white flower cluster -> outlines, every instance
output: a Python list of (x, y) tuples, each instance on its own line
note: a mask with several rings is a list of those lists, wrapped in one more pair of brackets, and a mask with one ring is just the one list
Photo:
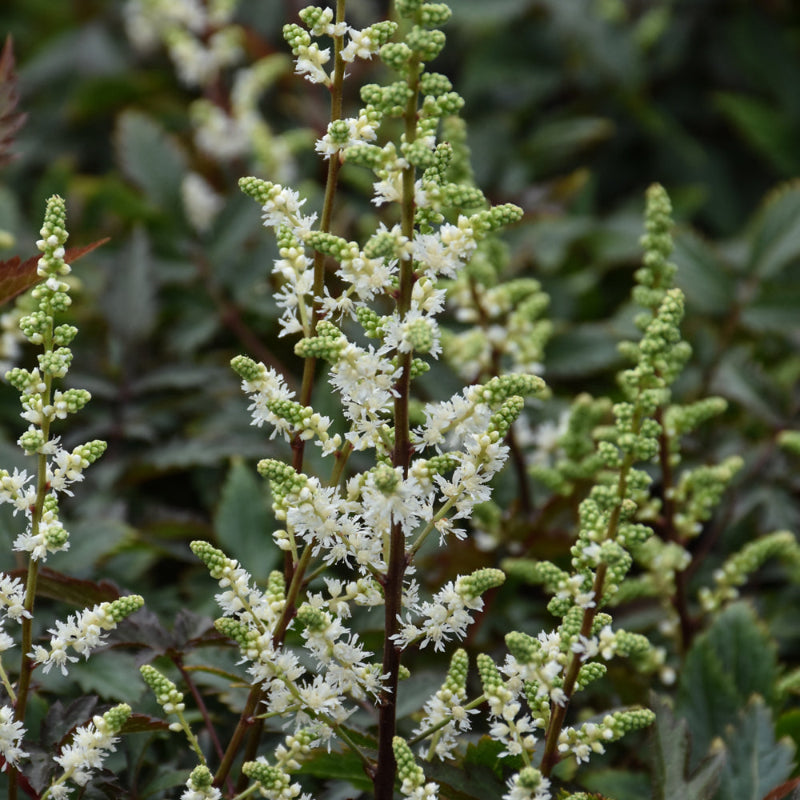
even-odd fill
[(93, 650), (103, 646), (108, 632), (114, 629), (119, 621), (143, 605), (143, 599), (137, 595), (129, 595), (115, 601), (98, 604), (77, 614), (69, 616), (66, 622), (56, 621), (55, 628), (48, 630), (52, 635), (50, 641), (50, 649), (38, 645), (34, 646), (31, 656), (34, 663), (43, 665), (43, 672), (47, 673), (56, 664), (64, 675), (68, 674), (67, 664), (76, 662), (78, 657), (69, 655), (68, 647), (87, 659)]
[(471, 716), (480, 712), (473, 705), (466, 703), (466, 683), (468, 667), (468, 658), (465, 650), (459, 649), (454, 653), (446, 679), (442, 686), (424, 705), (424, 714), (414, 734), (422, 739), (432, 734), (430, 744), (423, 744), (421, 753), (429, 759), (434, 755), (443, 760), (452, 758), (457, 742), (458, 735), (471, 730)]
[(45, 347), (38, 357), (39, 366), (31, 370), (13, 368), (5, 374), (6, 379), (20, 394), (21, 416), (30, 424), (17, 443), (29, 455), (37, 454), (44, 467), (44, 475), (30, 475), (24, 470), (0, 470), (0, 503), (9, 503), (28, 517), (27, 530), (16, 537), (14, 550), (30, 553), (32, 559), (42, 561), (51, 553), (68, 548), (68, 535), (58, 519), (58, 493), (70, 494), (69, 485), (83, 479), (83, 471), (105, 451), (105, 442), (93, 441), (66, 451), (60, 444), (60, 438), (49, 433), (52, 423), (80, 410), (91, 399), (88, 391), (79, 389), (55, 390), (52, 383), (67, 373), (72, 357), (69, 345), (77, 331), (72, 325), (55, 325), (55, 316), (70, 305), (69, 284), (63, 279), (70, 274), (70, 266), (64, 261), (67, 232), (65, 226), (65, 209), (63, 200), (57, 196), (50, 198), (37, 245), (42, 253), (37, 265), (37, 272), (42, 281), (31, 293), (36, 303), (36, 309), (20, 319), (20, 329), (28, 342)]
[(200, 0), (128, 0), (124, 7), (125, 22), (128, 36), (140, 50), (149, 51), (161, 43), (166, 44), (181, 79), (187, 86), (207, 86), (215, 80), (221, 70), (234, 64), (241, 58), (242, 52), (240, 43), (241, 33), (237, 27), (230, 25), (236, 2), (232, 0), (209, 0), (208, 4)]
[(542, 776), (538, 769), (527, 767), (509, 779), (508, 784), (509, 791), (503, 796), (503, 800), (550, 800), (552, 796), (550, 790), (550, 780)]
[[(272, 636), (284, 610), (285, 602), (282, 576), (273, 572), (266, 593), (254, 588), (249, 575), (238, 563), (204, 542), (193, 542), (192, 549), (205, 563), (224, 591), (215, 597), (225, 616), (216, 622), (218, 629), (238, 642), (253, 683), (263, 685), (268, 714), (294, 715), (298, 729), (313, 726), (316, 739), (327, 743), (337, 726), (342, 724), (356, 708), (350, 699), (361, 700), (368, 695), (374, 697), (381, 690), (380, 665), (370, 662), (372, 655), (342, 623), (340, 618), (350, 614), (347, 602), (339, 593), (331, 605), (337, 609), (338, 615), (327, 610), (325, 600), (319, 595), (298, 611), (306, 651), (317, 663), (318, 669), (312, 672), (305, 667), (299, 654), (276, 643)], [(336, 593), (342, 587), (334, 582), (333, 588)]]
[(17, 767), (20, 759), (27, 757), (29, 754), (22, 749), (21, 745), (26, 732), (21, 722), (14, 720), (14, 711), (9, 705), (2, 705), (0, 709), (0, 754), (3, 759), (2, 771), (6, 770), (8, 766)]
[[(276, 80), (289, 69), (289, 60), (285, 55), (271, 53), (249, 64), (243, 64), (245, 31), (233, 20), (239, 0), (127, 0), (124, 6), (126, 30), (135, 47), (145, 53), (164, 46), (173, 62), (179, 79), (189, 88), (204, 90), (204, 96), (194, 100), (189, 108), (195, 147), (208, 159), (218, 164), (244, 159), (254, 160), (259, 170), (281, 180), (292, 179), (295, 173), (291, 138), (275, 134), (265, 119), (259, 107), (263, 95)], [(222, 196), (197, 171), (188, 171), (184, 178), (181, 189), (184, 211), (189, 222), (200, 235), (206, 233), (223, 206)]]
[[(297, 476), (302, 486), (291, 495), (291, 502), (276, 509), (290, 536), (305, 540), (325, 562), (355, 564), (363, 575), (385, 572), (385, 542), (391, 526), (397, 522), (410, 540), (437, 528), (442, 536), (450, 532), (463, 536), (452, 527), (452, 519), (468, 518), (474, 506), (490, 497), (489, 481), (503, 465), (508, 450), (493, 427), (490, 401), (481, 387), (472, 387), (448, 403), (430, 405), (425, 409), (430, 423), (415, 433), (415, 442), (435, 444), (438, 450), (448, 433), (448, 456), (455, 468), (449, 480), (430, 471), (430, 460), (415, 460), (407, 478), (399, 470), (380, 469), (349, 479), (344, 495), (334, 488), (323, 486), (317, 477)], [(345, 415), (353, 425), (343, 438), (355, 449), (386, 448), (385, 398), (379, 388), (368, 394), (368, 377), (350, 373), (346, 382), (340, 364), (350, 365), (355, 346), (348, 344), (331, 372), (331, 381), (345, 399)], [(263, 365), (253, 365), (255, 376), (242, 382), (254, 399), (251, 409), (255, 423), (270, 422), (288, 438), (292, 431), (312, 429), (276, 416), (268, 410), (289, 399), (288, 391), (279, 376)], [(441, 597), (432, 604), (451, 607), (448, 632), (463, 632), (462, 618), (452, 601), (458, 593), (451, 591), (447, 598)], [(325, 452), (331, 451), (326, 419), (319, 442)], [(437, 634), (431, 626), (431, 639), (439, 643), (444, 630)], [(421, 609), (419, 613), (434, 618), (440, 614)], [(364, 355), (375, 366), (374, 354)]]
[(18, 578), (12, 577), (4, 573), (0, 573), (0, 608), (2, 608), (2, 619), (9, 618), (20, 623), (23, 618), (30, 618), (31, 614), (25, 608), (25, 588), (22, 582)]
[[(204, 542), (192, 546), (225, 591), (218, 599), (225, 615), (216, 628), (238, 644), (253, 684), (258, 686), (267, 714), (291, 718), (299, 731), (314, 725), (316, 746), (328, 744), (335, 733), (349, 743), (345, 722), (359, 705), (392, 703), (400, 667), (383, 667), (393, 655), (415, 644), (443, 651), (447, 642), (463, 638), (483, 604), (482, 595), (504, 581), (500, 570), (484, 569), (458, 577), (424, 600), (414, 577), (413, 557), (431, 534), (466, 536), (454, 523), (470, 518), (476, 506), (491, 498), (491, 482), (508, 458), (507, 436), (527, 397), (543, 392), (544, 382), (531, 374), (496, 377), (462, 391), (410, 413), (411, 383), (443, 349), (438, 319), (445, 307), (444, 279), (456, 279), (489, 233), (520, 218), (521, 210), (511, 206), (490, 207), (477, 189), (448, 181), (451, 146), (436, 139), (442, 118), (455, 114), (462, 103), (445, 76), (425, 71), (444, 41), (438, 26), (450, 13), (444, 4), (426, 4), (424, 9), (400, 8), (400, 14), (421, 15), (406, 42), (390, 41), (398, 25), (385, 21), (357, 31), (334, 17), (333, 9), (310, 6), (299, 13), (303, 24), (286, 25), (283, 33), (296, 59), (296, 72), (340, 95), (345, 63), (378, 54), (402, 79), (385, 87), (369, 85), (362, 89), (363, 108), (347, 119), (333, 118), (315, 147), (335, 174), (338, 161), (368, 167), (373, 173), (373, 204), (400, 203), (400, 212), (359, 243), (331, 233), (329, 192), (319, 219), (298, 192), (278, 183), (246, 177), (240, 188), (261, 205), (263, 224), (277, 234), (278, 254), (273, 270), (282, 336), (299, 335), (294, 353), (326, 364), (328, 381), (341, 412), (339, 419), (315, 413), (304, 389), (299, 403), (275, 370), (239, 356), (232, 363), (251, 399), (252, 422), (284, 437), (301, 456), (304, 442), (314, 441), (335, 462), (333, 478), (327, 481), (275, 459), (263, 459), (257, 467), (272, 489), (274, 513), (283, 526), (274, 536), (296, 573), (288, 589), (274, 572), (263, 595), (238, 563)], [(444, 687), (427, 703), (419, 737), (442, 759), (452, 755), (457, 735), (468, 730), (471, 711), (465, 702), (466, 663), (459, 656)], [(386, 632), (384, 662), (379, 662), (347, 624), (354, 606), (391, 605), (391, 630)], [(532, 745), (533, 721), (521, 711), (519, 679), (504, 712), (497, 706), (494, 733), (506, 740), (508, 753), (527, 753)], [(301, 791), (289, 775), (297, 766), (260, 759), (243, 767), (264, 797), (289, 798)], [(403, 795), (414, 800), (433, 800), (439, 786), (427, 780), (406, 743), (395, 736), (392, 745)], [(327, 565), (350, 571), (352, 581), (326, 579), (327, 593), (306, 589), (299, 580), (308, 570), (314, 581)], [(406, 117), (406, 133), (397, 143), (377, 144), (384, 119)], [(289, 625), (301, 635), (302, 649), (292, 649), (283, 636)], [(360, 468), (344, 478), (344, 466), (352, 454)]]
[[(332, 8), (312, 8), (306, 10), (305, 20), (310, 26), (310, 34), (317, 38), (324, 36), (337, 40), (338, 55), (344, 63), (352, 63), (357, 59), (368, 60), (377, 54), (386, 40), (387, 25), (378, 23), (363, 29), (357, 29), (350, 26), (344, 21), (334, 22), (334, 13)], [(310, 36), (306, 34), (289, 39), (295, 57), (295, 72), (313, 83), (322, 83), (330, 88), (334, 76), (325, 69), (331, 58), (330, 46), (323, 48), (316, 42), (312, 42)], [(290, 32), (297, 34), (296, 26), (291, 26), (295, 29)]]
[[(483, 600), (479, 592), (483, 587), (476, 590), (470, 581), (461, 576), (455, 581), (448, 582), (431, 600), (419, 603), (407, 604), (409, 614), (400, 631), (394, 638), (398, 646), (405, 649), (412, 643), (419, 642), (422, 648), (432, 641), (435, 651), (445, 650), (445, 644), (452, 638), (462, 639), (466, 634), (468, 626), (475, 620), (469, 611), (479, 611), (483, 609)], [(493, 577), (497, 585), (502, 581), (502, 572)], [(485, 585), (487, 589), (491, 585), (491, 581)]]
[(65, 745), (54, 759), (65, 772), (44, 792), (43, 800), (65, 800), (73, 791), (65, 781), (70, 780), (82, 787), (88, 783), (94, 770), (102, 768), (103, 762), (108, 755), (116, 750), (117, 735), (131, 713), (130, 707), (121, 703), (102, 715), (95, 715), (90, 722), (76, 729), (69, 744)]
[(304, 440), (316, 439), (324, 454), (332, 452), (341, 444), (341, 437), (329, 437), (327, 432), (331, 422), (329, 418), (314, 412), (311, 407), (302, 407), (293, 401), (295, 393), (288, 388), (284, 379), (272, 368), (259, 364), (254, 366), (254, 375), (242, 380), (242, 390), (252, 397), (253, 402), (248, 408), (252, 416), (252, 424), (261, 427), (265, 422), (273, 428), (271, 438), (280, 433), (288, 443), (296, 433)]

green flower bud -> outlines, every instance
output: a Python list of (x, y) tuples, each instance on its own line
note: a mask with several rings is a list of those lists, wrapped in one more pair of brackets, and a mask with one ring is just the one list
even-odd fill
[(446, 39), (445, 34), (438, 30), (427, 30), (418, 26), (414, 26), (406, 36), (406, 43), (421, 61), (431, 61), (439, 54), (444, 46)]

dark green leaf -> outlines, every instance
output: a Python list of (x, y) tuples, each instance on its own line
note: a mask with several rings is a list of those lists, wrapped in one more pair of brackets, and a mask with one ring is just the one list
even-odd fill
[(526, 153), (532, 164), (541, 171), (553, 169), (576, 155), (584, 149), (611, 137), (614, 132), (614, 125), (610, 120), (599, 117), (572, 117), (568, 119), (546, 122), (537, 126), (536, 130), (526, 143)]
[(734, 723), (740, 711), (755, 692), (771, 698), (777, 674), (776, 651), (770, 639), (758, 624), (751, 609), (745, 603), (737, 603), (722, 612), (707, 631), (696, 638), (685, 660), (678, 688), (677, 712), (688, 720), (693, 740), (693, 753), (696, 758), (704, 754), (714, 739), (722, 734), (727, 726)]
[(506, 24), (522, 12), (527, 6), (527, 0), (494, 0), (490, 7), (481, 0), (460, 0), (458, 12), (461, 24), (475, 26), (483, 26), (488, 24), (497, 25)]
[(59, 699), (55, 701), (50, 708), (42, 724), (41, 735), (42, 744), (49, 745), (54, 748), (63, 743), (68, 733), (78, 726), (84, 724), (97, 712), (98, 698), (94, 696), (85, 696), (77, 699), (65, 706)]
[(645, 800), (652, 796), (651, 789), (651, 780), (647, 774), (616, 769), (594, 769), (582, 774), (580, 780), (584, 788), (588, 790), (616, 800)]
[(729, 92), (717, 92), (714, 97), (715, 105), (733, 124), (740, 133), (765, 159), (773, 164), (778, 171), (790, 175), (796, 173), (800, 163), (796, 150), (796, 131), (791, 121), (782, 110), (773, 104), (746, 95)]
[(597, 372), (619, 362), (620, 358), (618, 353), (616, 340), (605, 326), (593, 325), (582, 325), (554, 337), (546, 348), (546, 363), (548, 374), (564, 377), (575, 377)]
[(752, 232), (752, 247), (750, 265), (751, 272), (764, 278), (774, 277), (800, 256), (800, 226), (797, 221), (800, 217), (800, 185), (794, 182), (782, 186), (769, 195), (755, 221)]
[(109, 275), (109, 281), (104, 302), (104, 308), (109, 325), (113, 332), (125, 342), (132, 343), (142, 340), (150, 331), (155, 321), (156, 308), (155, 303), (155, 290), (149, 239), (143, 228), (136, 228), (126, 244), (120, 257), (115, 260)]
[[(716, 654), (736, 689), (741, 700), (746, 701), (752, 694), (759, 694), (769, 701), (773, 695), (775, 682), (778, 675), (776, 646), (757, 619), (752, 609), (746, 603), (736, 603), (724, 610), (715, 620), (709, 630), (697, 639), (701, 642), (706, 641)], [(752, 657), (757, 652), (758, 658)]]
[(70, 525), (70, 548), (59, 559), (57, 563), (63, 571), (82, 576), (90, 576), (102, 559), (118, 550), (120, 546), (133, 537), (132, 529), (119, 520), (89, 518)]
[(741, 315), (742, 323), (757, 333), (771, 332), (783, 333), (793, 329), (800, 329), (800, 285), (796, 283), (789, 285), (783, 284), (768, 286), (761, 286), (756, 296), (744, 309)]
[(71, 666), (70, 675), (85, 694), (95, 694), (109, 702), (115, 703), (124, 702), (135, 705), (147, 687), (142, 680), (136, 663), (129, 652), (107, 650), (92, 656), (89, 661), (82, 660)]
[(127, 110), (120, 116), (116, 133), (116, 145), (119, 162), (126, 176), (141, 189), (162, 212), (169, 213), (181, 208), (181, 184), (186, 171), (186, 157), (180, 146), (151, 118), (137, 111)]
[(729, 754), (722, 772), (717, 800), (762, 800), (766, 794), (784, 782), (792, 772), (794, 760), (794, 747), (788, 738), (776, 743), (772, 713), (761, 698), (755, 696), (734, 725), (729, 727), (725, 735), (725, 741)]
[(332, 779), (345, 780), (360, 791), (369, 791), (372, 787), (372, 781), (367, 777), (360, 759), (355, 753), (349, 752), (330, 753), (323, 750), (317, 750), (311, 759), (303, 763), (300, 772), (326, 779)]
[(782, 425), (782, 418), (769, 403), (771, 393), (766, 379), (763, 374), (760, 366), (741, 348), (728, 350), (722, 356), (710, 388), (712, 393), (721, 395), (727, 399), (739, 403), (752, 415), (771, 425)]
[[(473, 763), (466, 761), (461, 768), (455, 766), (449, 763), (435, 761), (425, 765), (426, 777), (440, 784), (442, 794), (450, 800), (487, 800), (487, 798), (500, 798), (507, 790), (505, 782), (498, 776), (493, 768), (482, 763)], [(502, 764), (510, 769), (514, 767), (513, 762), (503, 759)]]
[(121, 734), (128, 734), (169, 730), (169, 723), (161, 719), (144, 714), (133, 712), (130, 716), (121, 730)]
[[(144, 786), (141, 791), (141, 795), (142, 800), (152, 797), (164, 797), (163, 792), (184, 785), (190, 772), (183, 770), (162, 769), (152, 781)], [(170, 797), (175, 793), (170, 792)]]
[(12, 39), (8, 34), (0, 55), (0, 166), (5, 166), (14, 156), (12, 148), (15, 135), (25, 121), (27, 115), (17, 110), (19, 98)]
[(734, 300), (734, 283), (722, 260), (709, 243), (693, 231), (684, 229), (679, 232), (675, 239), (674, 261), (678, 265), (677, 284), (685, 293), (687, 300), (687, 304), (704, 314), (723, 314), (730, 311)]
[(701, 762), (694, 772), (690, 771), (690, 748), (689, 725), (686, 719), (676, 718), (671, 706), (667, 700), (651, 692), (649, 704), (656, 714), (656, 720), (652, 729), (655, 742), (654, 755), (654, 779), (653, 783), (655, 800), (708, 800), (716, 789), (725, 758), (725, 751), (718, 750)]
[(268, 509), (264, 483), (256, 473), (254, 468), (237, 458), (233, 460), (222, 489), (220, 501), (215, 517), (215, 528), (219, 545), (230, 556), (239, 560), (256, 579), (263, 580), (276, 565), (280, 552), (271, 539), (272, 523)]
[(229, 376), (229, 371), (218, 367), (187, 364), (172, 364), (148, 373), (132, 383), (132, 390), (139, 393), (169, 390), (184, 392), (204, 388), (219, 382), (224, 378)]
[(498, 778), (503, 778), (502, 761), (500, 753), (504, 751), (506, 745), (487, 736), (482, 736), (477, 742), (468, 744), (464, 761), (471, 764), (489, 766)]
[(692, 753), (695, 761), (704, 755), (715, 737), (721, 735), (726, 725), (732, 722), (743, 703), (734, 683), (717, 654), (706, 638), (698, 637), (687, 656), (680, 674), (676, 712), (688, 721), (692, 739)]

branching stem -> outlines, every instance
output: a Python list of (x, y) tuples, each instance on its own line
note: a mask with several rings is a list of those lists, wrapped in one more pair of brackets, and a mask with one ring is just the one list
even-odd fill
[[(378, 762), (373, 778), (376, 800), (393, 800), (396, 769), (392, 743), (396, 730), (396, 712), (400, 665), (400, 651), (392, 637), (398, 632), (402, 601), (403, 579), (408, 564), (403, 529), (398, 521), (391, 526), (388, 562), (384, 585), (385, 608), (384, 625), (384, 646), (382, 672), (386, 679), (381, 696), (378, 727)], [(405, 477), (408, 473), (411, 453), (409, 407), (412, 352), (399, 354), (400, 377), (396, 385), (397, 392), (394, 404), (395, 443), (392, 458), (392, 466), (402, 468)], [(415, 206), (414, 197), (416, 174), (415, 167), (410, 163), (402, 172), (402, 195), (401, 226), (403, 234), (409, 242), (413, 241)], [(404, 118), (406, 143), (413, 143), (416, 138), (417, 114), (419, 95), (420, 63), (415, 59), (409, 64), (408, 85), (411, 90), (407, 101)], [(400, 276), (397, 297), (397, 310), (401, 320), (410, 310), (414, 277), (414, 263), (409, 257), (400, 262)]]

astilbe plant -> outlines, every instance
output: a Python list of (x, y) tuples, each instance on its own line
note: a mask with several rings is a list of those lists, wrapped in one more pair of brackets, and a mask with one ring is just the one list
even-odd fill
[[(619, 400), (579, 395), (544, 459), (526, 450), (514, 428), (529, 399), (544, 398), (548, 388), (536, 373), (551, 326), (542, 317), (548, 299), (535, 279), (501, 280), (506, 257), (494, 233), (522, 217), (516, 205), (491, 206), (471, 180), (459, 111), (463, 102), (447, 78), (429, 67), (445, 43), (446, 4), (396, 0), (393, 17), (356, 30), (345, 17), (345, 0), (331, 8), (307, 7), (283, 30), (299, 73), (331, 93), (331, 120), (315, 148), (328, 165), (324, 196), (319, 214), (291, 187), (249, 176), (240, 188), (262, 207), (263, 222), (276, 236), (279, 254), (273, 266), (282, 335), (291, 338), (303, 372), (297, 392), (274, 367), (240, 355), (231, 362), (249, 399), (253, 424), (286, 441), (288, 459), (264, 458), (256, 467), (270, 487), (283, 566), (259, 586), (244, 566), (210, 542), (193, 541), (190, 548), (219, 585), (215, 640), (238, 648), (246, 697), (227, 728), (182, 669), (183, 688), (154, 663), (139, 670), (174, 732), (185, 736), (192, 765), (181, 800), (259, 795), (275, 800), (312, 797), (304, 788), (303, 766), (325, 752), (356, 754), (376, 800), (439, 798), (441, 761), (459, 762), (476, 735), (487, 734), (501, 763), (503, 800), (589, 797), (561, 786), (560, 762), (583, 763), (618, 739), (653, 723), (655, 712), (639, 706), (611, 708), (586, 721), (575, 710), (579, 693), (604, 677), (612, 657), (628, 657), (637, 670), (672, 677), (668, 650), (616, 624), (610, 610), (633, 597), (653, 596), (667, 611), (661, 633), (675, 636), (678, 656), (701, 621), (691, 616), (687, 582), (691, 543), (737, 470), (739, 459), (679, 471), (681, 437), (725, 407), (716, 397), (679, 406), (670, 393), (691, 352), (680, 332), (685, 298), (672, 282), (669, 200), (658, 185), (648, 192), (644, 264), (636, 274), (637, 339), (621, 346), (632, 365), (619, 374)], [(27, 707), (34, 669), (68, 671), (72, 662), (105, 644), (105, 633), (144, 604), (137, 594), (105, 602), (54, 624), (48, 647), (35, 640), (37, 574), (43, 561), (69, 544), (58, 514), (58, 499), (105, 450), (98, 440), (66, 451), (50, 426), (88, 403), (87, 390), (56, 388), (69, 369), (75, 327), (54, 321), (69, 306), (63, 200), (50, 200), (41, 237), (40, 284), (33, 292), (37, 310), (21, 319), (22, 332), (41, 352), (36, 370), (12, 369), (6, 378), (20, 392), (27, 428), (18, 443), (35, 461), (35, 472), (0, 472), (0, 498), (28, 517), (28, 526), (13, 544), (24, 562), (25, 581), (4, 574), (0, 588), (3, 617), (20, 626), (21, 654), (17, 673), (0, 663), (7, 699), (0, 709), (0, 748), (9, 777), (9, 794), (61, 799), (92, 779), (133, 713), (123, 702), (77, 726), (33, 783), (25, 767)], [(507, 515), (491, 502), (494, 480), (512, 454), (524, 487), (524, 466), (556, 495), (573, 496), (579, 513), (568, 560), (499, 560), (447, 580), (431, 593), (416, 572), (421, 554), (439, 545), (445, 554), (477, 528), (500, 544)], [(458, 645), (485, 606), (484, 595), (504, 583), (507, 573), (546, 588), (553, 625), (505, 634), (506, 653), (480, 652), (474, 660)], [(710, 613), (734, 597), (745, 576), (772, 555), (800, 564), (795, 538), (782, 531), (746, 546), (718, 571), (715, 587), (699, 592), (699, 606)], [(381, 221), (357, 241), (333, 225), (341, 169), (367, 170)], [(443, 683), (414, 714), (414, 728), (398, 719), (398, 705), (421, 666), (414, 651), (428, 649), (447, 658)], [(191, 22), (172, 18), (164, 37), (178, 60), (200, 70), (183, 76), (204, 83), (227, 61), (224, 39), (219, 62), (200, 62)], [(347, 65), (378, 56), (392, 76), (387, 83), (361, 86), (362, 107), (344, 117)], [(423, 401), (417, 387), (441, 353), (467, 385), (452, 395)], [(448, 304), (466, 329), (439, 326)], [(189, 689), (205, 730), (197, 734), (184, 687)], [(217, 2), (211, 9), (227, 25), (230, 4)], [(660, 469), (661, 497), (652, 492), (654, 467)], [(530, 497), (518, 509), (534, 515)], [(3, 652), (15, 642), (3, 632)]]
[[(310, 6), (284, 33), (297, 59), (297, 71), (332, 90), (332, 121), (316, 148), (330, 163), (322, 217), (304, 213), (304, 200), (290, 188), (256, 179), (243, 179), (242, 189), (262, 205), (265, 226), (275, 229), (281, 254), (275, 265), (283, 335), (302, 334), (294, 349), (304, 360), (303, 384), (297, 399), (273, 369), (240, 356), (232, 362), (252, 400), (253, 421), (283, 435), (294, 451), (292, 465), (266, 458), (257, 468), (270, 483), (281, 528), (274, 537), (286, 555), (284, 575), (273, 574), (266, 596), (254, 588), (242, 566), (205, 542), (192, 545), (225, 591), (217, 597), (225, 614), (216, 627), (239, 644), (253, 683), (244, 717), (265, 705), (268, 716), (292, 714), (307, 746), (331, 746), (336, 737), (360, 754), (378, 798), (393, 798), (396, 779), (407, 798), (437, 797), (437, 783), (428, 781), (405, 740), (398, 736), (396, 713), (403, 654), (414, 645), (442, 650), (450, 640), (463, 638), (485, 591), (503, 582), (503, 573), (490, 567), (459, 577), (425, 600), (414, 577), (414, 557), (429, 535), (437, 531), (442, 544), (466, 535), (458, 526), (491, 496), (490, 481), (508, 458), (507, 437), (528, 396), (542, 395), (545, 384), (532, 373), (501, 374), (469, 386), (449, 399), (424, 404), (418, 426), (411, 423), (412, 382), (441, 350), (438, 317), (446, 302), (440, 279), (455, 279), (488, 235), (521, 215), (514, 206), (489, 207), (474, 185), (450, 181), (451, 145), (436, 138), (443, 120), (457, 112), (462, 102), (445, 77), (426, 68), (445, 42), (439, 27), (450, 14), (444, 4), (397, 3), (401, 25), (384, 21), (362, 31), (347, 30), (341, 1), (336, 12)], [(682, 307), (679, 295), (671, 294), (645, 333), (637, 366), (627, 378), (628, 404), (620, 404), (617, 425), (623, 444), (616, 486), (599, 485), (585, 505), (573, 576), (567, 576), (553, 609), (564, 619), (558, 630), (535, 637), (512, 632), (502, 674), (488, 654), (477, 657), (484, 695), (466, 704), (466, 653), (456, 650), (445, 685), (429, 702), (414, 739), (429, 756), (451, 757), (477, 706), (488, 703), (492, 736), (512, 755), (522, 757), (523, 768), (508, 780), (507, 798), (548, 797), (551, 769), (569, 752), (583, 760), (606, 743), (653, 720), (645, 709), (620, 710), (578, 728), (565, 727), (565, 710), (574, 690), (603, 674), (596, 660), (601, 635), (605, 653), (641, 654), (650, 648), (644, 637), (610, 629), (610, 617), (597, 610), (617, 589), (631, 560), (627, 550), (645, 531), (631, 520), (644, 476), (632, 467), (651, 442), (659, 359), (672, 359)], [(342, 163), (365, 166), (375, 174), (373, 203), (399, 206), (363, 245), (331, 232), (331, 210)], [(352, 118), (340, 118), (345, 61), (377, 54), (398, 78), (386, 86), (370, 84), (360, 90), (365, 105)], [(292, 736), (272, 760), (247, 761), (242, 768), (269, 797), (290, 797), (302, 790), (293, 784), (285, 748), (300, 749)], [(352, 605), (383, 606), (384, 650), (379, 660), (345, 624)], [(341, 400), (343, 431), (309, 405), (317, 361), (327, 362), (329, 384)], [(344, 723), (363, 701), (377, 709), (377, 755), (364, 752)], [(328, 480), (306, 473), (306, 442), (313, 442), (332, 461)], [(315, 667), (312, 673), (284, 641), (290, 624), (297, 626)], [(306, 585), (326, 565), (350, 568), (352, 579), (329, 578)], [(343, 478), (352, 455), (369, 456), (374, 465)], [(506, 291), (511, 304), (539, 291), (534, 282)], [(476, 362), (476, 373), (502, 368), (500, 355)], [(327, 73), (330, 51), (315, 41), (323, 35), (333, 38), (333, 70)], [(395, 118), (400, 140), (378, 139)], [(533, 766), (538, 732), (544, 739), (540, 767)], [(230, 747), (216, 780), (224, 779), (234, 751)], [(535, 360), (527, 354), (514, 360), (530, 368)], [(326, 260), (336, 279), (326, 284)]]
[[(5, 377), (19, 391), (23, 418), (30, 424), (17, 443), (34, 462), (32, 471), (0, 471), (0, 502), (9, 503), (26, 517), (27, 525), (12, 544), (23, 564), (24, 581), (8, 574), (2, 574), (0, 596), (3, 622), (10, 620), (20, 627), (20, 653), (15, 681), (11, 680), (7, 663), (0, 662), (0, 675), (8, 697), (2, 709), (2, 768), (9, 771), (9, 797), (15, 797), (21, 781), (28, 791), (32, 788), (19, 771), (20, 761), (28, 755), (22, 745), (34, 670), (40, 667), (45, 674), (55, 665), (66, 675), (70, 664), (102, 647), (109, 631), (144, 604), (141, 596), (131, 595), (101, 603), (56, 623), (47, 646), (34, 643), (35, 603), (40, 570), (50, 556), (69, 548), (69, 535), (59, 519), (59, 495), (72, 493), (70, 487), (83, 479), (83, 471), (104, 453), (105, 443), (96, 439), (67, 451), (52, 430), (56, 422), (80, 411), (90, 399), (89, 391), (77, 388), (57, 388), (69, 369), (73, 357), (69, 346), (78, 330), (70, 324), (57, 324), (56, 320), (70, 305), (68, 276), (71, 270), (64, 260), (66, 236), (64, 201), (58, 195), (49, 200), (38, 246), (42, 253), (37, 269), (41, 282), (32, 292), (36, 310), (22, 318), (19, 325), (27, 341), (41, 349), (36, 369), (12, 368)], [(70, 744), (66, 742), (47, 772), (43, 797), (66, 798), (71, 792), (69, 781), (84, 787), (95, 769), (101, 766), (105, 752), (113, 750), (116, 736), (132, 710), (122, 703), (75, 730)], [(16, 645), (13, 637), (2, 631), (2, 652)]]
[[(711, 613), (738, 597), (738, 589), (756, 569), (772, 558), (785, 562), (793, 581), (799, 577), (800, 552), (793, 532), (780, 530), (750, 542), (713, 572), (713, 585), (699, 587), (696, 603), (690, 595), (690, 579), (698, 565), (693, 553), (697, 539), (744, 462), (740, 455), (730, 455), (717, 465), (701, 464), (682, 469), (682, 439), (727, 409), (727, 402), (721, 397), (706, 397), (686, 404), (673, 400), (671, 387), (692, 354), (688, 341), (676, 341), (671, 356), (653, 364), (654, 381), (662, 381), (642, 428), (650, 432), (637, 454), (641, 461), (651, 463), (658, 478), (658, 492), (651, 492), (652, 476), (639, 475), (632, 520), (639, 524), (640, 538), (631, 541), (629, 553), (635, 573), (622, 582), (609, 600), (615, 606), (642, 598), (651, 598), (661, 605), (658, 630), (669, 646), (652, 652), (652, 667), (658, 666), (666, 680), (674, 679), (674, 668), (665, 666), (668, 651), (683, 655), (702, 626), (702, 615)], [(606, 484), (609, 480), (609, 468), (616, 465), (620, 453), (632, 440), (627, 436), (621, 441), (611, 419), (618, 416), (621, 406), (612, 406), (608, 399), (579, 395), (545, 459), (531, 457), (530, 475), (564, 498), (574, 494), (577, 486), (590, 481)], [(643, 266), (637, 271), (632, 298), (639, 309), (634, 321), (646, 337), (641, 343), (623, 342), (619, 350), (636, 363), (641, 361), (641, 348), (653, 349), (646, 341), (648, 329), (657, 322), (666, 299), (680, 297), (673, 285), (677, 267), (668, 260), (672, 249), (670, 201), (662, 187), (654, 184), (647, 193), (646, 232), (641, 241), (645, 254)], [(529, 582), (542, 584), (555, 591), (562, 587), (563, 577), (546, 566), (524, 558), (506, 561), (505, 568)], [(627, 371), (619, 376), (623, 391), (631, 377)]]

